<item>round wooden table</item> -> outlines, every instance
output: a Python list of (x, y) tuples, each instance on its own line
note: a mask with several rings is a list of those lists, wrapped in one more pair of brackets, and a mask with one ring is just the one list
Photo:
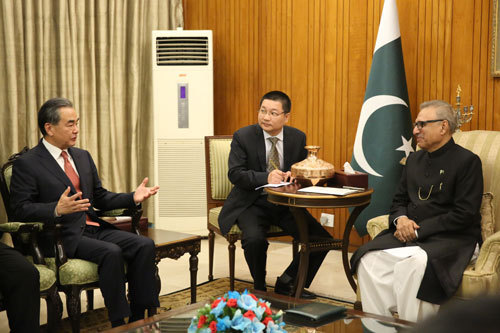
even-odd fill
[[(350, 264), (348, 258), (349, 237), (355, 221), (364, 208), (368, 206), (370, 202), (373, 189), (368, 189), (364, 191), (342, 196), (297, 192), (302, 187), (297, 184), (294, 184), (276, 188), (266, 188), (268, 195), (268, 201), (275, 204), (288, 206), (296, 221), (299, 232), (300, 258), (297, 280), (295, 297), (299, 298), (303, 290), (307, 273), (309, 257), (310, 252), (329, 250), (341, 248), (343, 264), (346, 275), (349, 282), (354, 291), (356, 291), (356, 283), (350, 271)], [(350, 208), (355, 207), (350, 215), (345, 228), (342, 240), (337, 240), (325, 242), (319, 241), (309, 242), (307, 223), (305, 219), (305, 208)]]

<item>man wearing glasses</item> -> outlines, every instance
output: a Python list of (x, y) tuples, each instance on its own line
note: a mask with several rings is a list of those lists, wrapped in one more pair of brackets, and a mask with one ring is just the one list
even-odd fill
[(439, 305), (451, 297), (459, 287), (464, 270), (475, 254), (476, 246), (481, 240), (480, 211), (483, 189), (482, 165), (478, 156), (456, 144), (452, 137), (457, 125), (456, 114), (449, 103), (437, 100), (422, 103), (412, 131), (421, 150), (409, 155), (390, 211), (389, 227), (368, 243), (359, 248), (351, 258), (352, 272), (357, 271), (362, 303), (364, 311), (389, 316), (392, 311), (397, 311), (400, 318), (411, 321), (417, 321), (437, 312)]
[[(225, 203), (219, 217), (219, 225), (223, 234), (227, 234), (235, 222), (242, 231), (242, 246), (249, 269), (254, 280), (254, 289), (266, 291), (266, 262), (268, 243), (266, 234), (271, 224), (278, 226), (294, 237), (298, 238), (298, 231), (292, 215), (288, 207), (269, 203), (265, 191), (256, 188), (266, 184), (292, 180), (290, 171), (291, 165), (306, 158), (306, 136), (302, 131), (285, 125), (290, 118), (291, 102), (288, 96), (280, 91), (270, 91), (262, 97), (258, 114), (258, 123), (240, 129), (234, 133), (229, 158), (229, 169), (228, 176), (234, 186)], [(298, 255), (276, 281), (275, 292), (292, 296), (293, 286), (299, 264)], [(315, 252), (310, 255), (308, 272), (305, 287), (308, 288), (327, 253), (328, 252)], [(331, 238), (330, 234), (308, 213), (309, 238)], [(315, 298), (314, 294), (304, 289), (302, 298)]]

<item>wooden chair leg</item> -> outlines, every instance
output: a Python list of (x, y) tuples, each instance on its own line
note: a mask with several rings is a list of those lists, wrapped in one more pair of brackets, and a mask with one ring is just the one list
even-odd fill
[(45, 298), (47, 306), (47, 322), (48, 332), (56, 332), (59, 324), (62, 317), (62, 302), (56, 287), (55, 285), (49, 289), (46, 297)]
[(229, 243), (228, 247), (229, 255), (229, 260), (230, 286), (230, 290), (234, 292), (235, 267), (235, 244), (236, 240), (232, 238), (228, 239)]
[(68, 292), (66, 292), (66, 298), (68, 315), (70, 318), (73, 333), (77, 333), (80, 332), (80, 324), (81, 304), (80, 295), (81, 289), (77, 286), (72, 286)]
[(209, 253), (209, 270), (208, 279), (209, 281), (213, 281), (213, 274), (214, 254), (214, 245), (215, 233), (211, 230), (210, 230), (208, 235)]
[(92, 289), (88, 289), (90, 290), (86, 290), (87, 300), (87, 311), (93, 310), (94, 306), (94, 290)]
[(292, 244), (292, 254), (294, 260), (298, 254), (298, 240), (297, 242), (294, 238)]

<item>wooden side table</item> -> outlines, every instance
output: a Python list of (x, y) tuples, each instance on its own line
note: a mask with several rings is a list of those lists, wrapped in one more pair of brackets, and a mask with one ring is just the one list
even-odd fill
[[(176, 260), (186, 253), (190, 254), (189, 264), (191, 297), (191, 303), (196, 303), (196, 290), (197, 282), (198, 260), (198, 254), (201, 248), (201, 236), (170, 231), (159, 229), (151, 229), (141, 230), (141, 234), (152, 239), (154, 241), (156, 248), (156, 259), (155, 257), (156, 266), (164, 258), (168, 258)], [(158, 277), (159, 291), (161, 288), (161, 282)]]
[[(350, 271), (350, 264), (348, 258), (348, 253), (349, 237), (356, 219), (364, 208), (368, 206), (370, 202), (373, 189), (368, 189), (365, 191), (342, 196), (297, 192), (302, 186), (295, 184), (286, 186), (277, 188), (266, 188), (268, 195), (268, 201), (275, 204), (289, 206), (291, 212), (295, 218), (299, 232), (300, 260), (297, 279), (295, 297), (299, 298), (304, 288), (308, 265), (309, 257), (309, 253), (313, 251), (334, 249), (342, 247), (342, 254), (343, 264), (347, 279), (355, 292), (357, 287)], [(305, 208), (348, 208), (355, 207), (350, 215), (344, 231), (343, 239), (336, 242), (338, 244), (323, 244), (309, 241), (307, 223), (305, 219)]]

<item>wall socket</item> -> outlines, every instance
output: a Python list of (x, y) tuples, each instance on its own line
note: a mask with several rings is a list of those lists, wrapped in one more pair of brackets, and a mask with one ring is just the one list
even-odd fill
[(320, 222), (322, 226), (333, 227), (334, 227), (334, 215), (332, 214), (322, 213), (320, 218)]

